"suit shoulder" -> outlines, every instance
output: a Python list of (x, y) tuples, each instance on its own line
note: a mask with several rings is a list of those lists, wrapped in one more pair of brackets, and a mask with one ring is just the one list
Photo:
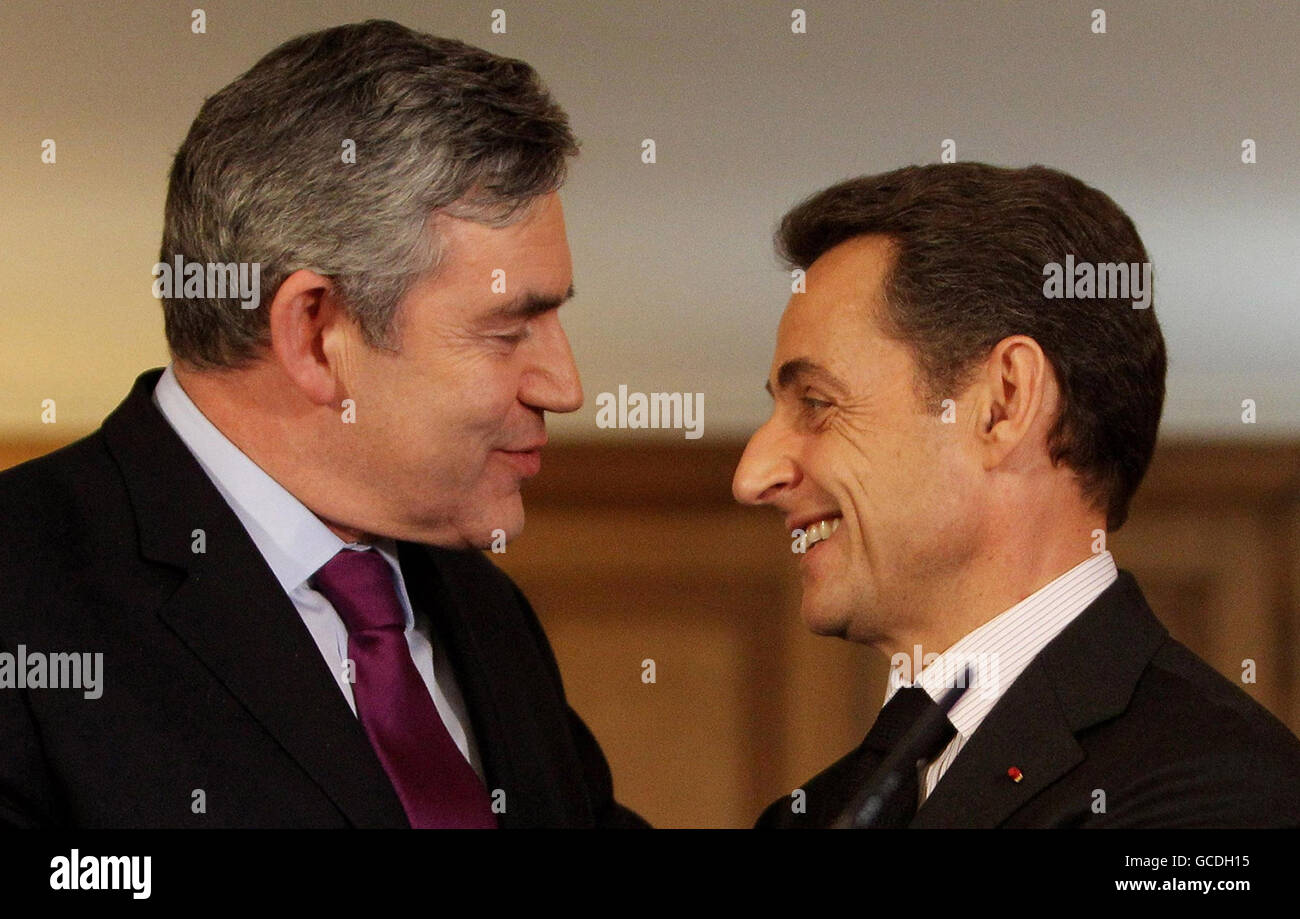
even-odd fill
[(47, 489), (50, 485), (69, 482), (97, 468), (110, 469), (113, 465), (100, 430), (90, 434), (41, 456), (23, 462), (0, 472), (0, 501), (5, 503), (39, 499), (49, 494)]
[(10, 550), (6, 555), (28, 565), (81, 544), (90, 529), (104, 525), (116, 498), (122, 497), (117, 506), (125, 506), (124, 487), (119, 473), (100, 432), (96, 432), (43, 456), (25, 462), (0, 473), (0, 539)]
[(1225, 677), (1184, 645), (1170, 638), (1159, 648), (1138, 687), (1137, 692), (1161, 703), (1161, 707), (1177, 719), (1180, 727), (1197, 728), (1203, 740), (1230, 740), (1235, 743), (1251, 739), (1261, 742), (1270, 742), (1300, 765), (1300, 740), (1276, 717), (1238, 685)]
[(1274, 715), (1178, 641), (1167, 639), (1159, 648), (1137, 684), (1128, 710), (1082, 744), (1111, 770), (1116, 779), (1114, 825), (1254, 827), (1300, 824), (1300, 790), (1295, 781), (1300, 772), (1300, 740)]

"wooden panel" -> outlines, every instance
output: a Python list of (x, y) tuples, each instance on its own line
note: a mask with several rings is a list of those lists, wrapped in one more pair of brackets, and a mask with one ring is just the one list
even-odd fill
[[(1296, 534), (1300, 531), (1300, 445), (1175, 444), (1162, 446), (1134, 503), (1131, 521), (1110, 540), (1118, 561), (1137, 575), (1154, 610), (1174, 635), (1277, 715), (1294, 731), (1300, 731), (1299, 681), (1296, 671), (1300, 655), (1300, 579), (1296, 575)], [(1243, 663), (1254, 661), (1256, 683), (1242, 683)]]
[[(782, 748), (763, 743), (759, 727), (772, 721), (777, 684), (770, 676), (781, 669), (781, 577), (773, 567), (762, 565), (753, 532), (730, 507), (688, 515), (660, 510), (636, 510), (621, 514), (531, 508), (525, 535), (494, 559), (512, 573), (537, 609), (556, 650), (571, 699), (603, 744), (615, 774), (619, 797), (661, 826), (731, 826), (736, 814), (750, 811), (761, 790), (756, 783)], [(647, 662), (653, 662), (653, 683), (645, 680)]]
[[(615, 774), (619, 797), (661, 826), (749, 826), (767, 802), (788, 791), (860, 741), (880, 704), (886, 665), (867, 649), (813, 637), (790, 611), (798, 609), (796, 563), (777, 517), (728, 506), (710, 510), (584, 506), (577, 510), (549, 506), (530, 510), (525, 535), (494, 559), (511, 573), (535, 605), (554, 645), (572, 701), (601, 740)], [(641, 682), (642, 662), (655, 661), (656, 683)], [(642, 505), (670, 504), (678, 498), (647, 495)]]
[(1300, 671), (1300, 622), (1300, 508), (1293, 504), (1289, 518), (1278, 528), (1284, 540), (1280, 550), (1286, 574), (1286, 600), (1282, 605), (1282, 614), (1278, 619), (1279, 640), (1284, 652), (1284, 659), (1289, 662), (1290, 687), (1288, 708), (1274, 710), (1295, 732), (1300, 733)]
[[(776, 513), (735, 506), (729, 484), (743, 445), (650, 441), (555, 446), (547, 450), (543, 474), (526, 488), (527, 528), (504, 554), (493, 557), (521, 584), (548, 630), (573, 704), (595, 732), (609, 756), (619, 797), (661, 826), (749, 826), (766, 803), (790, 790), (858, 743), (882, 702), (887, 662), (869, 649), (811, 635), (799, 619), (797, 564)], [(1297, 731), (1300, 727), (1300, 614), (1300, 444), (1228, 444), (1162, 443), (1127, 525), (1110, 540), (1118, 563), (1137, 575), (1153, 607), (1172, 633), (1230, 678), (1240, 682), (1243, 659), (1255, 660), (1258, 682), (1243, 687)], [(0, 443), (0, 465), (41, 454), (57, 444)], [(641, 681), (645, 660), (655, 661), (655, 683)]]
[(0, 470), (9, 468), (27, 460), (44, 455), (70, 442), (76, 438), (69, 438), (65, 440), (0, 440)]

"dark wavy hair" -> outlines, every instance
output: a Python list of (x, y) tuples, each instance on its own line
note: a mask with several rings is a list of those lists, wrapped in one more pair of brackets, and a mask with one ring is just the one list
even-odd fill
[(1153, 307), (1134, 308), (1132, 299), (1050, 299), (1044, 296), (1044, 267), (1073, 255), (1077, 263), (1147, 263), (1149, 258), (1132, 221), (1107, 195), (1062, 172), (1042, 166), (1014, 169), (975, 163), (912, 166), (882, 174), (850, 179), (811, 196), (784, 216), (776, 236), (777, 250), (791, 267), (807, 268), (826, 251), (849, 238), (878, 233), (892, 241), (896, 254), (885, 284), (884, 332), (910, 346), (917, 366), (916, 390), (931, 411), (939, 412), (942, 399), (965, 389), (977, 364), (1005, 337), (1022, 333), (1036, 340), (1052, 366), (1061, 392), (1060, 410), (1047, 438), (1052, 462), (1066, 464), (1079, 474), (1086, 498), (1105, 511), (1108, 529), (1118, 529), (1127, 518), (1129, 502), (1150, 464), (1165, 396), (1166, 348)]

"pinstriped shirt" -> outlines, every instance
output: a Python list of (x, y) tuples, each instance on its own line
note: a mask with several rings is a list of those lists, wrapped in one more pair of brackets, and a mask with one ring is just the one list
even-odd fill
[[(957, 733), (943, 751), (929, 764), (919, 784), (921, 803), (929, 796), (960, 751), (1004, 693), (1040, 651), (1119, 577), (1114, 559), (1106, 550), (1079, 564), (1001, 614), (973, 630), (941, 654), (927, 659), (918, 645), (909, 661), (896, 658), (890, 673), (885, 703), (903, 686), (918, 685), (937, 701), (959, 678), (964, 665), (970, 663), (974, 675), (969, 688), (948, 714)], [(918, 664), (922, 670), (914, 683), (907, 679)]]

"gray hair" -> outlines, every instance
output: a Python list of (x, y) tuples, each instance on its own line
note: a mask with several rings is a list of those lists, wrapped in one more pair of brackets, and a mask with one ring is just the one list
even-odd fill
[[(558, 189), (565, 179), (567, 157), (578, 151), (566, 117), (529, 65), (456, 41), (419, 33), (393, 22), (374, 20), (306, 34), (284, 43), (203, 104), (174, 161), (170, 174), (160, 261), (259, 263), (261, 303), (268, 305), (282, 282), (296, 270), (308, 268), (334, 280), (347, 313), (357, 322), (368, 346), (394, 349), (397, 306), (414, 281), (438, 269), (442, 254), (434, 220), (440, 213), (498, 227), (518, 219), (533, 199)], [(174, 297), (163, 299), (165, 332), (172, 355), (202, 369), (246, 367), (269, 343), (269, 311), (242, 308), (235, 299)], [(344, 141), (356, 142), (355, 165), (343, 162)]]

